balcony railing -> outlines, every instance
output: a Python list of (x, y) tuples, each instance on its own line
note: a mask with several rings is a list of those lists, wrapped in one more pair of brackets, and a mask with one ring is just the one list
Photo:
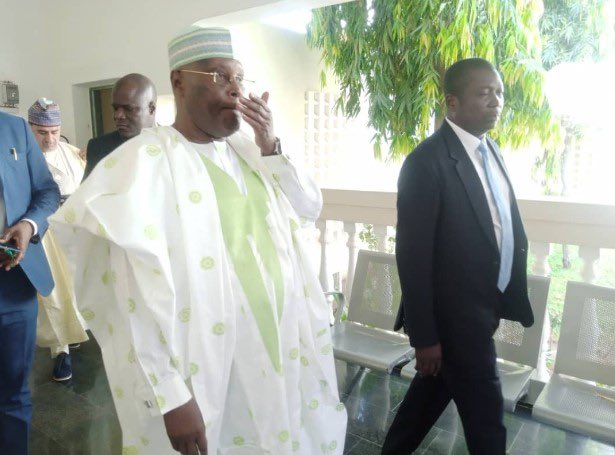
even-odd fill
[[(582, 262), (580, 280), (591, 283), (595, 282), (601, 249), (615, 249), (615, 206), (592, 203), (576, 202), (554, 198), (520, 199), (518, 203), (530, 244), (530, 267), (533, 274), (541, 276), (549, 276), (551, 272), (548, 260), (551, 253), (551, 245), (562, 244), (579, 246), (578, 255)], [(359, 240), (360, 224), (372, 224), (378, 251), (387, 251), (388, 238), (392, 235), (396, 220), (396, 193), (329, 189), (323, 189), (324, 204), (321, 216), (316, 225), (319, 231), (320, 253), (320, 281), (325, 290), (333, 290), (333, 276), (338, 276), (340, 289), (349, 295), (352, 284), (357, 252), (361, 244)], [(550, 320), (546, 317), (544, 352), (548, 349), (547, 340), (551, 334)], [(542, 369), (541, 376), (545, 377), (546, 369)]]

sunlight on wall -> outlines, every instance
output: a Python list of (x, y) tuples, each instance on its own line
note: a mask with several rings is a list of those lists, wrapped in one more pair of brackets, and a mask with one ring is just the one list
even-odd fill
[(176, 110), (173, 94), (166, 94), (164, 95), (159, 95), (157, 100), (156, 113), (156, 121), (159, 125), (166, 126), (170, 125), (174, 122)]
[(300, 10), (287, 13), (278, 14), (264, 18), (262, 22), (273, 26), (278, 27), (297, 33), (306, 34), (307, 25), (312, 20), (312, 14), (310, 10)]

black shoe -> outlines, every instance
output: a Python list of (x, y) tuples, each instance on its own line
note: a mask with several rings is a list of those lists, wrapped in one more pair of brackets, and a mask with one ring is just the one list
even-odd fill
[(59, 382), (66, 381), (72, 378), (72, 363), (70, 354), (62, 352), (56, 358), (55, 365), (53, 371), (53, 380)]

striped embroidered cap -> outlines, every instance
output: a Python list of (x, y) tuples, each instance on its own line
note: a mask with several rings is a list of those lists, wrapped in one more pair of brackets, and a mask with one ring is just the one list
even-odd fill
[(194, 25), (182, 31), (173, 39), (169, 42), (168, 49), (170, 66), (171, 70), (175, 70), (183, 66), (196, 61), (212, 58), (233, 58), (233, 53), (230, 30), (216, 27), (206, 28)]
[(38, 99), (28, 110), (28, 122), (34, 124), (41, 126), (57, 126), (61, 125), (61, 117), (59, 105), (54, 102), (53, 101), (43, 97)]

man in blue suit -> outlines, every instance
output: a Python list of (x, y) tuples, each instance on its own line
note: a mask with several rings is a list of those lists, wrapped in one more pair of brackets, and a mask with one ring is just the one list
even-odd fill
[(46, 295), (50, 293), (54, 285), (48, 263), (39, 240), (48, 227), (47, 218), (58, 209), (60, 196), (59, 190), (49, 171), (42, 153), (27, 123), (21, 118), (0, 112), (0, 240), (0, 244), (13, 246), (21, 251), (12, 254), (0, 249), (0, 454), (23, 455), (28, 454), (28, 433), (32, 410), (28, 379), (31, 369), (35, 343), (37, 311), (38, 307), (36, 292)]

